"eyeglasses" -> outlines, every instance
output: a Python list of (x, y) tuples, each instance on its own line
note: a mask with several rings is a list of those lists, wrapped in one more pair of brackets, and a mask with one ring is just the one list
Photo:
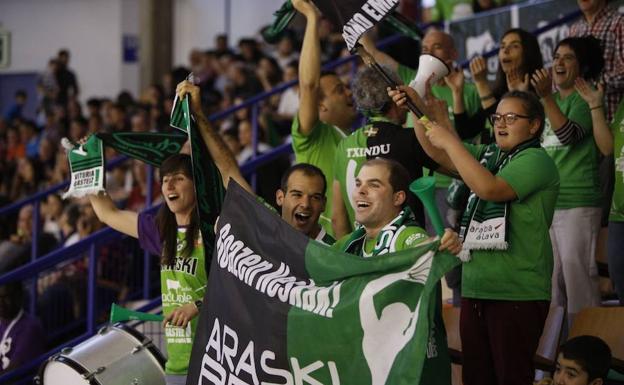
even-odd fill
[(511, 125), (519, 118), (532, 119), (532, 117), (524, 115), (514, 113), (498, 114), (496, 113), (489, 116), (490, 123), (494, 126), (496, 125), (500, 125), (503, 120), (506, 125)]

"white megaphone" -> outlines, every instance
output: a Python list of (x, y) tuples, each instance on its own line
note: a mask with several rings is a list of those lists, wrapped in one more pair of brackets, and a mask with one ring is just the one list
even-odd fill
[(428, 54), (422, 54), (419, 59), (419, 64), (416, 77), (410, 82), (409, 86), (415, 90), (421, 98), (424, 98), (426, 82), (433, 73), (434, 75), (431, 81), (431, 85), (436, 84), (441, 79), (449, 74), (450, 70), (446, 63), (434, 55)]

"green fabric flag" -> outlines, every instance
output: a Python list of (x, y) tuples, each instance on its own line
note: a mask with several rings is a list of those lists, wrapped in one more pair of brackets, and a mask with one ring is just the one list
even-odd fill
[(66, 150), (70, 168), (70, 185), (68, 191), (63, 194), (62, 198), (66, 199), (70, 197), (82, 197), (91, 194), (95, 194), (105, 190), (104, 165), (105, 164), (103, 146), (102, 141), (95, 136), (91, 136), (83, 145), (74, 145), (67, 139), (63, 137), (62, 144)]
[(203, 241), (207, 266), (210, 266), (211, 252), (214, 246), (214, 224), (220, 212), (225, 192), (221, 175), (212, 158), (199, 132), (197, 124), (191, 114), (189, 102), (188, 94), (182, 101), (176, 96), (170, 119), (170, 125), (186, 133), (191, 145), (191, 152), (194, 182), (200, 221), (200, 229)]
[(277, 44), (283, 35), (282, 33), (288, 26), (296, 14), (297, 12), (294, 8), (290, 0), (288, 0), (283, 3), (281, 7), (273, 13), (274, 18), (273, 23), (262, 31), (262, 35), (267, 43), (272, 44)]
[(436, 287), (443, 275), (460, 262), (457, 258), (447, 253), (435, 253), (440, 242), (427, 242), (413, 249), (367, 258), (339, 252), (310, 239), (287, 224), (277, 215), (264, 207), (238, 185), (230, 182), (219, 221), (206, 298), (207, 306), (202, 307), (189, 368), (187, 384), (302, 384), (413, 385), (419, 383), (425, 359), (435, 357), (437, 348), (430, 344), (436, 300)]
[(97, 133), (96, 136), (102, 140), (106, 146), (109, 146), (121, 153), (156, 167), (160, 167), (163, 161), (170, 156), (179, 153), (188, 136), (177, 133), (154, 133), (116, 132), (114, 133)]

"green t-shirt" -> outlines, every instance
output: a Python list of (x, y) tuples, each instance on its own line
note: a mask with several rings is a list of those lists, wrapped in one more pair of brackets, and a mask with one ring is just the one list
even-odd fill
[[(413, 129), (407, 129), (393, 123), (382, 117), (371, 117), (367, 125), (360, 128), (339, 142), (336, 152), (334, 164), (334, 180), (339, 181), (342, 198), (347, 211), (350, 227), (355, 229), (355, 210), (354, 203), (351, 198), (355, 187), (355, 179), (361, 168), (367, 159), (378, 157), (392, 159), (404, 166), (409, 173), (411, 181), (421, 177), (423, 166), (437, 168), (437, 164), (427, 155), (419, 143)], [(408, 202), (418, 223), (424, 223), (424, 212), (422, 204), (410, 191), (407, 196)]]
[(614, 146), (615, 176), (615, 181), (611, 209), (609, 219), (611, 221), (621, 222), (624, 221), (624, 100), (619, 105), (613, 120), (611, 127), (614, 139)]
[(556, 209), (566, 209), (580, 207), (599, 207), (601, 203), (601, 195), (599, 181), (598, 166), (599, 154), (593, 136), (590, 108), (575, 90), (574, 92), (563, 100), (558, 92), (553, 95), (562, 113), (570, 120), (581, 126), (585, 132), (585, 136), (581, 141), (567, 145), (561, 143), (551, 126), (549, 119), (546, 119), (545, 128), (542, 137), (542, 146), (555, 162), (559, 171), (561, 184)]
[[(438, 286), (437, 303), (434, 316), (434, 325), (439, 325), (442, 327), (435, 327), (430, 336), (429, 344), (427, 348), (428, 356), (423, 367), (420, 384), (423, 385), (448, 385), (451, 383), (450, 364), (450, 358), (448, 350), (447, 339), (440, 307), (441, 301), (441, 291)], [(388, 249), (392, 252), (404, 250), (410, 248), (415, 247), (427, 240), (429, 237), (423, 228), (416, 226), (406, 226), (398, 234), (394, 236)], [(364, 240), (364, 244), (361, 250), (360, 256), (365, 257), (373, 251), (375, 244), (379, 242), (381, 233), (373, 240)], [(337, 250), (344, 251), (351, 237), (351, 233), (337, 241), (332, 247)], [(383, 258), (384, 254), (373, 256)]]
[(299, 127), (298, 113), (293, 120), (291, 129), (292, 141), (292, 145), (296, 158), (296, 163), (309, 163), (321, 169), (325, 175), (326, 181), (326, 207), (319, 220), (319, 222), (329, 234), (333, 234), (333, 230), (331, 225), (332, 205), (332, 195), (333, 189), (332, 185), (334, 172), (334, 159), (337, 146), (341, 139), (347, 136), (338, 127), (319, 121), (314, 126), (311, 132), (308, 136), (301, 134)]
[(342, 199), (345, 205), (351, 229), (355, 228), (355, 212), (351, 196), (352, 192), (355, 188), (355, 179), (362, 165), (366, 160), (366, 155), (355, 149), (363, 149), (367, 148), (367, 136), (363, 133), (363, 129), (360, 128), (344, 139), (338, 145), (334, 160), (335, 164), (333, 178), (339, 182)]
[(431, 8), (431, 21), (449, 21), (458, 19), (472, 15), (472, 1), (468, 0), (435, 0), (435, 6)]
[[(517, 199), (509, 203), (507, 222), (508, 250), (472, 250), (471, 261), (462, 265), (462, 296), (469, 298), (507, 300), (551, 300), (551, 280), (553, 265), (553, 257), (549, 231), (552, 221), (559, 188), (559, 177), (556, 165), (543, 149), (529, 148), (514, 156), (504, 168), (498, 172), (497, 176), (505, 180), (517, 194)], [(476, 159), (485, 145), (477, 145), (464, 144), (468, 150)]]
[[(465, 111), (468, 116), (472, 116), (478, 112), (481, 108), (481, 101), (476, 86), (472, 83), (466, 83), (464, 87), (463, 96)], [(444, 100), (447, 104), (448, 112), (451, 123), (454, 124), (453, 99), (452, 92), (449, 87), (436, 84), (432, 86), (432, 94), (436, 99)], [(415, 78), (417, 71), (409, 67), (403, 65), (399, 65), (397, 72), (404, 84), (409, 84)], [(452, 178), (440, 173), (433, 173), (436, 180), (436, 188), (447, 188), (451, 185)], [(408, 113), (406, 127), (414, 127), (412, 115)], [(423, 175), (429, 175), (429, 170), (424, 168)]]
[[(182, 258), (180, 252), (184, 245), (186, 228), (178, 228), (178, 234), (177, 255), (174, 267), (161, 265), (161, 280), (162, 308), (165, 315), (170, 314), (174, 308), (203, 299), (206, 288), (207, 277), (203, 244), (200, 232), (191, 256), (187, 258)], [(195, 317), (188, 325), (186, 329), (170, 326), (165, 327), (165, 336), (167, 347), (168, 358), (165, 368), (166, 374), (186, 374), (188, 369), (193, 341), (199, 317)]]

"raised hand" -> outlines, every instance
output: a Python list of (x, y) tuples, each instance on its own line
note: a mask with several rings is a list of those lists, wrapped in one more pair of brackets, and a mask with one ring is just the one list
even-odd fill
[(444, 233), (441, 239), (441, 242), (438, 250), (441, 251), (446, 250), (452, 254), (456, 255), (460, 253), (462, 249), (462, 243), (457, 233), (449, 228), (446, 228)]
[(387, 91), (389, 96), (397, 106), (407, 110), (407, 101), (409, 96), (408, 91), (411, 94), (415, 94), (418, 96), (416, 92), (408, 86), (400, 85), (395, 88), (387, 87)]
[(425, 102), (414, 89), (409, 86), (405, 85), (398, 85), (395, 89), (387, 88), (388, 94), (398, 106), (407, 109), (407, 98), (409, 98), (423, 114), (428, 115), (426, 103)]
[(480, 82), (487, 82), (487, 64), (485, 59), (481, 56), (477, 56), (471, 60), (469, 66), (473, 79), (475, 83)]
[(541, 98), (546, 97), (552, 94), (552, 78), (550, 70), (544, 69), (546, 68), (542, 68), (535, 71), (531, 78), (531, 83), (536, 91), (537, 95)]
[(452, 92), (462, 95), (465, 82), (465, 79), (463, 69), (458, 67), (453, 69), (444, 79), (446, 85), (450, 88)]
[(597, 88), (592, 87), (587, 81), (580, 77), (575, 78), (575, 88), (579, 94), (592, 109), (603, 104), (604, 96), (604, 87), (602, 83), (598, 83)]
[(303, 14), (307, 18), (311, 16), (318, 16), (321, 14), (320, 13), (313, 3), (309, 0), (292, 0), (293, 7), (299, 12)]
[(176, 93), (181, 100), (188, 94), (190, 95), (190, 106), (194, 114), (198, 114), (202, 113), (201, 100), (200, 91), (199, 87), (186, 80), (185, 80), (176, 85)]
[(428, 122), (422, 122), (426, 130), (426, 135), (430, 142), (433, 146), (439, 149), (445, 150), (447, 145), (448, 145), (460, 140), (450, 129), (439, 123), (434, 121), (430, 121)]
[(442, 126), (450, 130), (453, 126), (449, 118), (448, 105), (444, 100), (433, 97), (426, 100), (426, 105), (427, 117), (432, 121), (436, 122)]
[(529, 74), (522, 74), (519, 68), (514, 68), (506, 73), (507, 84), (509, 91), (528, 91), (529, 87)]

